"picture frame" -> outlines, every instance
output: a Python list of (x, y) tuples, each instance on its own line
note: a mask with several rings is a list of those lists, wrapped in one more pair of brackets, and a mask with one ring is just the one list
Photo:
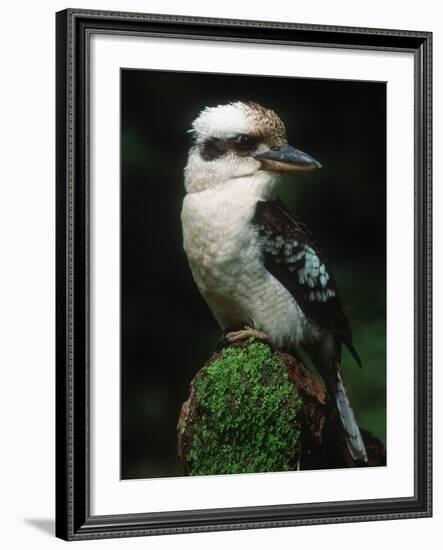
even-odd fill
[[(56, 137), (56, 267), (56, 536), (66, 540), (198, 532), (428, 517), (432, 515), (432, 386), (431, 379), (432, 329), (432, 244), (432, 210), (431, 201), (432, 159), (432, 33), (426, 32), (203, 18), (180, 16), (69, 9), (56, 14)], [(91, 265), (90, 232), (91, 164), (95, 162), (90, 144), (90, 74), (91, 36), (109, 36), (193, 40), (225, 44), (232, 43), (318, 49), (322, 52), (344, 50), (409, 54), (413, 56), (414, 114), (414, 292), (413, 303), (414, 347), (413, 402), (408, 403), (413, 410), (413, 494), (407, 496), (300, 503), (267, 504), (265, 499), (253, 506), (215, 507), (203, 509), (178, 509), (172, 501), (168, 511), (142, 511), (135, 513), (95, 514), (91, 507), (91, 487), (95, 471), (91, 466), (92, 439), (98, 436), (91, 428), (91, 378), (94, 374), (90, 339)]]

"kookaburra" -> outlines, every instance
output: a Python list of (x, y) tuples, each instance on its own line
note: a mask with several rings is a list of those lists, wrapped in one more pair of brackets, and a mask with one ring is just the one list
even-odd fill
[(307, 352), (324, 380), (331, 399), (335, 404), (347, 435), (348, 447), (354, 460), (367, 462), (367, 454), (340, 372), (341, 346), (345, 345), (360, 365), (360, 360), (353, 346), (351, 331), (330, 268), (303, 224), (294, 217), (282, 201), (274, 197), (279, 174), (296, 174), (322, 167), (320, 163), (308, 155), (288, 145), (285, 126), (275, 112), (256, 103), (239, 101), (203, 109), (192, 125), (193, 142), (185, 170), (185, 196), (181, 215), (185, 250), (195, 282), (222, 329), (230, 336), (265, 335), (275, 348), (293, 348)]

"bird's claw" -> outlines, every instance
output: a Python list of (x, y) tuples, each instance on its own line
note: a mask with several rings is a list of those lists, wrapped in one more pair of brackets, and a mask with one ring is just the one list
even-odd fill
[(249, 338), (254, 338), (260, 341), (267, 342), (268, 338), (266, 334), (259, 330), (254, 329), (250, 327), (246, 327), (237, 331), (227, 332), (225, 335), (225, 340), (231, 344), (238, 341), (245, 340)]

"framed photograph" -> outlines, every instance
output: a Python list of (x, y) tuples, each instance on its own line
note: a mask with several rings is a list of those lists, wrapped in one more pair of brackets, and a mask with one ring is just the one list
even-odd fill
[(57, 350), (56, 534), (66, 540), (426, 517), (432, 514), (431, 422), (431, 33), (69, 9), (57, 14)]

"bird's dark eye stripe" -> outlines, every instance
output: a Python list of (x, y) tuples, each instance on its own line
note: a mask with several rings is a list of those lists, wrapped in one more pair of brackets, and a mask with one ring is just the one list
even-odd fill
[(240, 134), (228, 140), (228, 141), (235, 149), (254, 149), (258, 144), (259, 139), (255, 136), (246, 134)]
[(252, 135), (240, 134), (227, 139), (223, 139), (212, 137), (205, 140), (201, 147), (200, 152), (202, 158), (207, 161), (214, 160), (222, 156), (229, 151), (234, 151), (239, 154), (243, 154), (255, 151), (259, 141), (258, 137)]
[(201, 148), (200, 154), (203, 159), (207, 161), (214, 160), (224, 155), (227, 150), (227, 145), (226, 141), (218, 138), (207, 138), (204, 142)]

